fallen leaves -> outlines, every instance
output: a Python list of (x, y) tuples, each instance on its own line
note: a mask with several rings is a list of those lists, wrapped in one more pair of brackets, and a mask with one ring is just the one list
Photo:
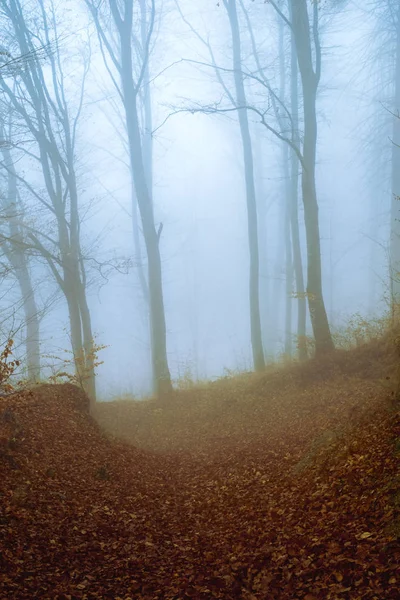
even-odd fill
[[(169, 454), (146, 451), (107, 439), (82, 411), (73, 386), (44, 386), (31, 396), (1, 400), (0, 411), (11, 410), (22, 433), (18, 446), (6, 451), (19, 468), (12, 468), (10, 461), (0, 460), (0, 598), (89, 599), (116, 598), (142, 600), (227, 599), (349, 599), (398, 598), (400, 543), (387, 529), (399, 517), (399, 508), (392, 500), (398, 491), (398, 460), (393, 452), (393, 439), (399, 436), (399, 420), (382, 409), (383, 397), (371, 383), (346, 382), (332, 390), (319, 382), (290, 399), (293, 389), (273, 394), (275, 399), (266, 407), (261, 393), (256, 420), (250, 420), (248, 407), (243, 412), (244, 424), (233, 420), (227, 408), (226, 421), (218, 421), (219, 441), (211, 424), (203, 425), (186, 412), (180, 439), (171, 441)], [(368, 421), (336, 436), (329, 420), (333, 404), (335, 419), (346, 420), (346, 390), (351, 390), (351, 403), (357, 390), (363, 390), (359, 400), (375, 407)], [(324, 394), (329, 398), (325, 407), (306, 413), (306, 404), (320, 403)], [(190, 449), (190, 434), (202, 425), (201, 444), (195, 435)], [(150, 409), (160, 423), (170, 409), (166, 407), (161, 412)], [(12, 433), (9, 420), (0, 426), (0, 435)], [(307, 465), (298, 473), (294, 467), (308, 453)], [(254, 388), (251, 394), (252, 412), (257, 401)], [(218, 398), (222, 388), (215, 387)], [(330, 436), (322, 434), (326, 426)]]

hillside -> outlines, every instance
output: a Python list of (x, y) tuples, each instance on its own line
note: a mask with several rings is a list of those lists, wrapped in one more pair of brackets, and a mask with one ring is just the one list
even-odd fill
[(74, 386), (45, 386), (0, 400), (0, 598), (9, 599), (185, 599), (189, 598), (258, 599), (398, 599), (400, 579), (400, 488), (399, 456), (400, 416), (392, 406), (390, 388), (394, 362), (384, 345), (374, 344), (349, 353), (339, 353), (329, 361), (273, 370), (260, 376), (246, 375), (178, 393), (164, 406), (156, 402), (117, 402), (98, 406), (96, 417), (100, 427), (87, 416), (85, 397)]

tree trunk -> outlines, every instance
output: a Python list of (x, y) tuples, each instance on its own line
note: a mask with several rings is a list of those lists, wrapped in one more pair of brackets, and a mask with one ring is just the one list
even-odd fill
[[(17, 177), (11, 152), (8, 146), (4, 143), (2, 151), (7, 171), (8, 187), (5, 205), (10, 234), (11, 243), (5, 247), (6, 254), (16, 276), (19, 286), (24, 309), (26, 334), (25, 339), (28, 378), (30, 382), (40, 381), (40, 333), (38, 312), (29, 267), (28, 258), (23, 248), (23, 234), (19, 221), (17, 202)], [(0, 134), (5, 138), (3, 126)]]
[[(331, 334), (323, 297), (319, 222), (315, 175), (317, 134), (316, 98), (320, 75), (319, 71), (320, 55), (319, 42), (314, 37), (316, 58), (317, 64), (315, 73), (313, 67), (309, 21), (306, 0), (291, 0), (292, 26), (295, 42), (303, 92), (304, 129), (302, 179), (302, 191), (304, 208), (307, 248), (307, 294), (310, 316), (315, 342), (315, 353), (317, 357), (335, 349)], [(317, 29), (318, 25), (314, 22), (314, 35), (318, 36)], [(314, 4), (314, 10), (317, 10), (317, 4)]]
[(259, 284), (260, 314), (263, 350), (266, 362), (274, 360), (273, 345), (271, 324), (269, 320), (271, 312), (270, 285), (270, 279), (268, 259), (268, 248), (267, 195), (264, 180), (262, 176), (262, 144), (258, 130), (254, 127), (253, 134), (253, 148), (256, 196), (257, 207), (259, 271)]
[(96, 399), (95, 359), (94, 338), (92, 329), (90, 312), (87, 301), (86, 294), (83, 284), (79, 282), (80, 293), (79, 296), (79, 305), (83, 338), (84, 360), (84, 365), (85, 369), (83, 386), (89, 398), (90, 402), (91, 412), (94, 407)]
[(26, 257), (22, 252), (19, 259), (20, 266), (16, 268), (15, 272), (20, 288), (23, 301), (26, 326), (26, 344), (27, 364), (28, 380), (32, 383), (40, 381), (40, 333), (38, 312), (32, 282)]
[(158, 396), (162, 397), (173, 391), (167, 358), (165, 313), (163, 295), (161, 261), (159, 246), (159, 236), (156, 232), (152, 202), (147, 183), (143, 156), (142, 143), (137, 110), (137, 94), (134, 87), (132, 77), (132, 64), (130, 32), (121, 31), (121, 73), (130, 155), (130, 161), (138, 204), (142, 222), (148, 262), (148, 279), (152, 358), (155, 387)]
[[(291, 223), (290, 219), (291, 213), (291, 190), (289, 160), (289, 147), (285, 141), (281, 146), (282, 168), (284, 183), (284, 202), (281, 207), (283, 223), (283, 227), (279, 231), (284, 242), (285, 268), (285, 311), (284, 334), (284, 352), (285, 358), (290, 358), (292, 353), (292, 288), (293, 272), (292, 259), (291, 236)], [(285, 33), (284, 24), (281, 18), (279, 18), (279, 59), (280, 81), (279, 97), (281, 102), (286, 104), (286, 71), (285, 48)], [(276, 114), (282, 131), (287, 127), (286, 123), (286, 119)]]
[(394, 100), (392, 109), (393, 115), (392, 163), (392, 184), (391, 207), (390, 248), (390, 281), (392, 313), (393, 319), (398, 323), (400, 314), (400, 4), (397, 13), (396, 33), (395, 80)]
[(285, 195), (285, 218), (283, 235), (285, 240), (285, 328), (285, 341), (284, 350), (286, 358), (291, 358), (292, 354), (292, 306), (293, 262), (292, 251), (291, 228), (291, 193), (290, 168), (289, 156), (290, 154), (288, 145), (284, 144), (282, 148), (282, 157), (284, 161)]
[(25, 321), (25, 340), (26, 354), (27, 374), (29, 382), (33, 383), (40, 381), (40, 332), (38, 312), (28, 264), (28, 260), (19, 242), (22, 241), (22, 236), (12, 237), (13, 243), (8, 250), (6, 248), (6, 254), (12, 267), (19, 286), (24, 309)]
[(250, 310), (251, 340), (254, 368), (257, 372), (265, 369), (265, 361), (262, 341), (259, 296), (259, 257), (257, 211), (254, 175), (253, 152), (246, 105), (246, 97), (242, 73), (241, 44), (239, 26), (237, 13), (236, 0), (226, 0), (225, 5), (228, 13), (231, 29), (233, 52), (233, 64), (235, 88), (239, 122), (242, 141), (247, 207), (248, 232), (250, 263), (249, 290)]
[[(293, 249), (293, 264), (296, 286), (297, 308), (297, 336), (298, 356), (300, 361), (307, 360), (306, 325), (306, 319), (307, 309), (304, 280), (302, 254), (300, 240), (300, 235), (298, 211), (299, 167), (299, 161), (295, 151), (291, 148), (290, 152), (291, 188), (291, 230)], [(299, 122), (298, 83), (298, 72), (296, 47), (293, 32), (291, 32), (291, 103), (292, 129), (293, 131), (292, 142), (300, 149)]]

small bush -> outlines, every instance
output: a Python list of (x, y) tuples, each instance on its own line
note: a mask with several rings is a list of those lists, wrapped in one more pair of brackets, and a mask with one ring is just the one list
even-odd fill
[(10, 392), (14, 390), (13, 386), (10, 382), (10, 379), (14, 372), (16, 368), (20, 365), (20, 361), (12, 358), (12, 348), (14, 343), (12, 339), (9, 339), (0, 354), (0, 391), (5, 392)]

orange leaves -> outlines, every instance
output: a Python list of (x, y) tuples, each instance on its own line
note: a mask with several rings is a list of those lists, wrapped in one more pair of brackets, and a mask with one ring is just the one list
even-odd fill
[(20, 364), (19, 360), (15, 359), (13, 360), (9, 360), (13, 353), (12, 350), (14, 343), (13, 339), (9, 339), (3, 349), (0, 353), (0, 389), (6, 392), (9, 392), (13, 390), (13, 386), (9, 383), (9, 379)]
[(373, 534), (369, 532), (362, 532), (358, 537), (358, 539), (362, 540), (370, 538), (374, 535)]
[[(309, 389), (295, 397), (274, 392), (270, 407), (259, 404), (256, 420), (251, 415), (257, 400), (242, 405), (242, 423), (236, 423), (237, 415), (230, 408), (226, 419), (203, 420), (206, 409), (163, 408), (163, 416), (141, 407), (140, 414), (150, 427), (157, 417), (158, 452), (147, 453), (118, 442), (109, 442), (79, 409), (73, 386), (44, 387), (31, 401), (6, 399), (24, 431), (23, 442), (11, 451), (21, 468), (15, 472), (0, 460), (0, 493), (6, 502), (0, 503), (0, 546), (2, 550), (0, 597), (12, 597), (18, 587), (20, 600), (36, 597), (65, 599), (106, 598), (161, 600), (168, 598), (272, 600), (339, 598), (396, 598), (398, 579), (395, 571), (400, 559), (399, 543), (385, 531), (388, 524), (398, 517), (398, 509), (389, 501), (396, 488), (389, 484), (398, 466), (393, 454), (393, 416), (380, 414), (347, 435), (323, 437), (333, 405), (341, 407), (343, 390), (329, 390), (330, 406), (320, 405), (327, 388), (319, 384), (315, 398)], [(299, 474), (291, 466), (308, 451), (317, 437), (321, 441), (313, 458)], [(11, 501), (19, 485), (29, 485), (22, 503)], [(119, 417), (134, 430), (132, 422), (125, 412)], [(101, 468), (107, 469), (108, 478), (95, 476)], [(218, 412), (208, 397), (207, 410)], [(162, 437), (168, 428), (171, 439)], [(48, 477), (49, 468), (57, 475)], [(109, 405), (104, 410), (118, 410)]]

